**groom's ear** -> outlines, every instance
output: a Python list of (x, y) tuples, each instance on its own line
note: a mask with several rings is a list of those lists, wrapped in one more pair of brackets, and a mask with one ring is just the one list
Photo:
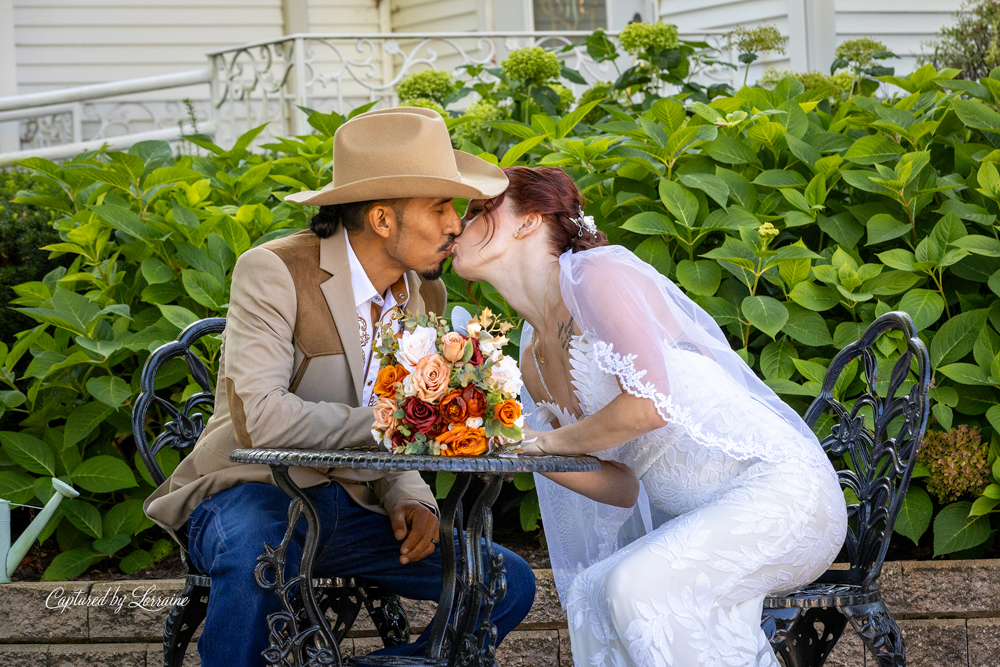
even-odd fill
[(380, 202), (373, 205), (368, 211), (367, 220), (369, 227), (379, 236), (385, 239), (389, 238), (396, 229), (398, 224), (394, 209), (388, 205)]

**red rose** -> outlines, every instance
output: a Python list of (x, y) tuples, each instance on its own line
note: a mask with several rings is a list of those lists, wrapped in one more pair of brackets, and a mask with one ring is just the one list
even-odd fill
[(394, 453), (402, 453), (402, 452), (406, 445), (406, 437), (399, 430), (395, 430), (390, 437), (392, 442)]
[(405, 420), (415, 428), (418, 432), (426, 434), (430, 432), (433, 428), (440, 420), (440, 416), (436, 407), (425, 402), (415, 397), (409, 397), (404, 402), (402, 407), (405, 415)]
[(473, 347), (473, 352), (472, 356), (468, 362), (474, 366), (480, 366), (484, 361), (484, 357), (480, 349), (478, 340), (473, 338), (471, 340)]

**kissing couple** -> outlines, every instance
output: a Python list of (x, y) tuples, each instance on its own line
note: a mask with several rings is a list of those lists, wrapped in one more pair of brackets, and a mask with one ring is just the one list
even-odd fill
[[(213, 578), (213, 590), (199, 647), (203, 665), (262, 665), (267, 615), (279, 607), (275, 595), (257, 588), (251, 576), (263, 543), (277, 544), (284, 533), (288, 498), (273, 485), (268, 467), (230, 464), (229, 453), (237, 447), (339, 449), (370, 444), (377, 363), (371, 363), (381, 324), (399, 332), (404, 312), (446, 312), (441, 270), (449, 255), (460, 277), (490, 282), (525, 321), (520, 356), (527, 421), (523, 455), (592, 455), (601, 460), (600, 471), (536, 476), (542, 517), (560, 599), (568, 614), (573, 660), (577, 667), (644, 665), (778, 665), (760, 626), (763, 599), (809, 584), (833, 562), (846, 536), (846, 509), (835, 473), (811, 430), (742, 361), (713, 319), (663, 275), (600, 232), (571, 176), (559, 168), (503, 168), (452, 148), (446, 125), (438, 113), (416, 107), (365, 112), (342, 125), (334, 135), (333, 182), (321, 190), (288, 195), (286, 201), (320, 207), (307, 230), (251, 248), (237, 261), (221, 356), (216, 409), (194, 450), (146, 503), (147, 514), (186, 543), (193, 564)], [(406, 598), (437, 599), (442, 573), (437, 513), (434, 495), (416, 473), (292, 468), (292, 476), (317, 505), (323, 529), (315, 576), (363, 576)], [(534, 577), (522, 559), (500, 547), (507, 571), (507, 594), (491, 613), (501, 641), (527, 613), (534, 598)], [(426, 647), (426, 632), (414, 644), (383, 650), (417, 656)], [(470, 200), (462, 219), (452, 204), (458, 198)]]

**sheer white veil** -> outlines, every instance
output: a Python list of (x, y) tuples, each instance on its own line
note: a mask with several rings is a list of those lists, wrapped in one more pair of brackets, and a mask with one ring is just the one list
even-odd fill
[[(641, 488), (638, 500), (633, 508), (625, 509), (597, 502), (559, 485), (536, 472), (534, 476), (545, 536), (555, 583), (561, 604), (565, 609), (568, 590), (577, 574), (593, 564), (608, 557), (618, 550), (651, 531), (654, 511), (660, 520), (657, 525), (667, 518), (650, 505), (645, 489)], [(539, 407), (525, 388), (520, 395), (528, 426), (536, 430), (552, 430), (548, 421), (549, 411)], [(531, 325), (525, 321), (521, 337), (521, 358), (524, 363), (526, 347), (533, 333)]]
[[(574, 253), (566, 252), (560, 258), (560, 286), (563, 300), (586, 339), (593, 343), (591, 353), (602, 371), (616, 376), (620, 386), (631, 395), (651, 399), (670, 429), (682, 428), (689, 440), (737, 459), (776, 462), (795, 457), (830, 465), (814, 434), (795, 411), (777, 397), (730, 346), (716, 321), (665, 277), (622, 246), (607, 246)], [(672, 518), (651, 506), (644, 489), (635, 508), (623, 509), (597, 503), (536, 474), (536, 487), (557, 590), (564, 604), (575, 575)], [(595, 455), (625, 461), (640, 478), (655, 459), (655, 446), (635, 447), (642, 455), (629, 456), (637, 441)], [(521, 394), (529, 427), (546, 429), (544, 413), (525, 389)], [(527, 363), (524, 353), (532, 333), (527, 321), (521, 339), (521, 364)], [(665, 447), (672, 437), (656, 431), (643, 437)]]

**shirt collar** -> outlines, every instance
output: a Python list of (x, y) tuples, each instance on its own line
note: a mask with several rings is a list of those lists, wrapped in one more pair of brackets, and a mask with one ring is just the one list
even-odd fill
[[(344, 233), (356, 308), (370, 301), (379, 306), (383, 306), (383, 297), (379, 295), (355, 253), (353, 249), (348, 235), (345, 228)], [(390, 306), (395, 305), (405, 307), (409, 297), (409, 289), (407, 277), (405, 272), (396, 283), (391, 286), (386, 294), (386, 300)]]

